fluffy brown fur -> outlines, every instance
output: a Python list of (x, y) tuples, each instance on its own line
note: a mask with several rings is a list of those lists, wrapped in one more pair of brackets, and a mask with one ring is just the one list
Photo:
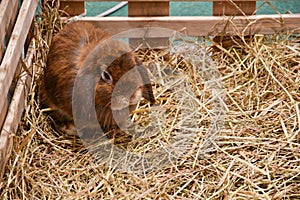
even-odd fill
[[(47, 65), (45, 69), (39, 93), (42, 105), (53, 109), (53, 116), (59, 121), (73, 123), (72, 102), (72, 94), (75, 80), (77, 76), (81, 71), (90, 73), (95, 76), (96, 80), (94, 89), (95, 93), (95, 106), (97, 118), (101, 126), (106, 132), (117, 126), (112, 115), (111, 102), (112, 94), (118, 80), (127, 72), (140, 64), (130, 51), (128, 45), (121, 41), (109, 41), (110, 35), (89, 23), (80, 22), (76, 22), (64, 27), (62, 31), (57, 34), (53, 39), (48, 56)], [(126, 79), (126, 86), (131, 87), (142, 82), (147, 84), (141, 87), (137, 88), (130, 100), (130, 111), (132, 111), (138, 100), (138, 90), (140, 90), (142, 96), (151, 102), (155, 101), (147, 72), (143, 67), (138, 70), (134, 70), (131, 76)], [(109, 83), (101, 78), (101, 74), (104, 70), (112, 77), (112, 82)], [(80, 88), (83, 92), (83, 97), (85, 88)], [(124, 108), (120, 105), (117, 109)], [(116, 55), (122, 55), (116, 58)], [(116, 100), (122, 99), (121, 97)]]

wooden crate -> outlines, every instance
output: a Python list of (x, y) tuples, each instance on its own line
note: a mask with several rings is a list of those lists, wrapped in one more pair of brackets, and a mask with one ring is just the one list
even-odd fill
[[(292, 31), (300, 33), (300, 14), (266, 15), (251, 15), (255, 10), (255, 0), (243, 0), (235, 1), (235, 4), (229, 3), (225, 0), (213, 1), (213, 16), (177, 17), (169, 17), (169, 0), (154, 1), (144, 0), (131, 0), (129, 3), (129, 17), (84, 17), (79, 20), (88, 21), (96, 24), (110, 33), (114, 34), (134, 28), (149, 27), (162, 27), (177, 30), (185, 29), (187, 34), (191, 36), (205, 36), (211, 34), (217, 35), (226, 34), (233, 34), (239, 31), (244, 34), (271, 34), (281, 31)], [(33, 52), (29, 49), (25, 54), (26, 58), (21, 57), (23, 50), (26, 49), (25, 42), (33, 20), (37, 6), (39, 0), (23, 0), (20, 9), (18, 6), (18, 0), (2, 0), (0, 6), (0, 57), (1, 61), (0, 72), (0, 110), (0, 179), (6, 162), (10, 154), (12, 145), (12, 139), (17, 130), (20, 119), (25, 106), (25, 100), (28, 92), (27, 90), (30, 80), (30, 76), (19, 67), (24, 62), (30, 70), (32, 63)], [(62, 8), (67, 6), (67, 11), (72, 15), (78, 15), (84, 12), (84, 1), (80, 0), (61, 0), (61, 4)], [(153, 38), (170, 36), (155, 32), (147, 36)], [(132, 39), (142, 37), (139, 35), (131, 35)], [(15, 82), (13, 77), (18, 77)]]
[(38, 2), (37, 0), (24, 0), (19, 9), (18, 0), (2, 0), (0, 6), (0, 58), (1, 62), (0, 69), (0, 146), (0, 179), (2, 175), (6, 161), (10, 155), (12, 144), (12, 139), (17, 130), (18, 126), (25, 104), (25, 100), (28, 92), (25, 90), (28, 88), (30, 81), (30, 76), (23, 69), (24, 63), (29, 70), (32, 65), (33, 52), (31, 48), (28, 48), (27, 44), (30, 38), (27, 37), (32, 24), (33, 17), (34, 17)]
[[(258, 34), (273, 34), (282, 31), (294, 31), (298, 33), (300, 32), (300, 14), (253, 15), (256, 8), (256, 0), (241, 0), (237, 1), (219, 0), (196, 0), (199, 1), (212, 1), (213, 5), (213, 16), (181, 16), (179, 17), (169, 16), (169, 0), (157, 0), (153, 1), (147, 0), (132, 0), (128, 2), (128, 13), (129, 17), (83, 17), (78, 20), (88, 21), (96, 24), (111, 34), (116, 34), (133, 28), (150, 27), (162, 27), (177, 30), (186, 29), (185, 33), (191, 36), (199, 36), (233, 34), (239, 32), (245, 35)], [(61, 7), (66, 9), (72, 15), (81, 15), (84, 11), (84, 1), (80, 0), (61, 0)], [(86, 0), (89, 1), (111, 1), (109, 0)], [(158, 37), (157, 33), (152, 35), (148, 37)], [(133, 36), (131, 37), (140, 37), (139, 35)], [(176, 2), (181, 0), (172, 0)], [(159, 36), (164, 37), (164, 35)]]

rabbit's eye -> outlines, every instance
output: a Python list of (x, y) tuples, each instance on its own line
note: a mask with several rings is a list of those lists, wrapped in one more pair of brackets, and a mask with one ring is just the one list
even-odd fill
[(107, 71), (103, 70), (101, 74), (101, 77), (106, 83), (111, 84), (112, 84), (113, 80), (112, 77)]

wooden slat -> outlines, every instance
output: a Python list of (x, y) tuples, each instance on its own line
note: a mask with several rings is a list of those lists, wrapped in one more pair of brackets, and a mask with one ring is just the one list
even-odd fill
[[(254, 1), (226, 1), (228, 2), (220, 1), (214, 1), (213, 4), (213, 15), (216, 16), (225, 16), (223, 15), (230, 16), (235, 16), (252, 15), (255, 13), (256, 9), (256, 2)], [(223, 35), (219, 36), (215, 36), (213, 39), (214, 42), (220, 45), (224, 48), (229, 48), (233, 46), (234, 44), (238, 43), (243, 44), (245, 39), (247, 41), (251, 39), (251, 35), (244, 36), (243, 40), (240, 37), (232, 35), (229, 36)]]
[(14, 6), (12, 15), (7, 29), (6, 36), (6, 40), (9, 41), (14, 27), (14, 25), (16, 21), (16, 19), (18, 15), (18, 9), (19, 7), (17, 3)]
[[(23, 71), (17, 83), (13, 97), (7, 114), (6, 119), (0, 134), (0, 181), (3, 175), (6, 163), (11, 153), (13, 142), (13, 135), (16, 134), (17, 130), (25, 105), (26, 97), (27, 99), (28, 89), (31, 81), (31, 77), (28, 72)], [(25, 61), (24, 61), (28, 69), (32, 70), (32, 64), (34, 52), (34, 48), (29, 48)]]
[[(131, 17), (146, 17), (165, 16), (169, 16), (170, 10), (169, 2), (168, 1), (162, 2), (164, 1), (141, 2), (130, 2), (129, 0), (128, 5), (128, 16)], [(142, 44), (143, 44), (143, 47), (147, 47), (151, 46), (152, 48), (156, 48), (161, 46), (161, 44), (167, 44), (168, 38), (158, 38), (148, 39), (146, 43), (143, 39), (139, 38), (130, 38), (129, 42), (133, 49)]]
[(85, 12), (85, 8), (84, 1), (64, 1), (60, 3), (60, 8), (65, 11), (71, 16), (74, 16), (79, 15)]
[(2, 128), (2, 126), (6, 116), (8, 109), (8, 100), (6, 96), (2, 96), (1, 99), (2, 97), (1, 101), (4, 101), (4, 105), (2, 109), (1, 111), (0, 109), (0, 131)]
[(18, 4), (18, 0), (2, 0), (0, 6), (0, 45), (0, 60), (2, 59), (4, 51), (4, 39), (6, 35), (8, 28), (10, 24), (10, 19), (12, 19), (14, 14), (14, 9)]
[[(244, 32), (244, 34), (273, 34), (279, 31), (285, 30), (295, 30), (299, 33), (300, 23), (300, 14), (285, 14), (281, 15), (261, 15), (244, 17), (246, 16), (227, 17), (213, 16), (189, 17), (107, 17), (103, 18), (87, 17), (81, 18), (80, 21), (88, 21), (93, 23), (112, 34), (116, 34), (130, 29), (146, 27), (162, 27), (175, 30), (180, 30), (186, 27), (186, 34), (193, 36), (206, 36), (210, 34), (216, 35), (219, 34), (223, 34), (224, 29), (226, 28), (225, 33), (232, 34), (236, 34), (236, 32)], [(157, 32), (149, 33), (148, 37), (166, 37), (170, 36), (159, 31)], [(132, 38), (138, 38), (143, 35), (136, 33), (129, 36)], [(248, 24), (251, 23), (251, 26)]]
[(17, 67), (16, 72), (15, 72), (12, 84), (11, 83), (10, 88), (8, 93), (5, 97), (4, 95), (0, 97), (2, 98), (1, 101), (4, 101), (4, 106), (0, 113), (0, 132), (2, 129), (3, 123), (4, 123), (7, 112), (13, 95), (17, 82), (21, 72), (22, 65), (20, 62)]
[[(38, 2), (37, 0), (24, 0), (21, 7), (13, 32), (12, 36), (8, 44), (7, 49), (0, 67), (0, 93), (2, 97), (7, 95), (14, 76), (23, 47), (26, 39), (27, 34), (29, 30)], [(4, 106), (4, 101), (0, 100), (0, 110), (2, 110)]]
[(218, 1), (214, 1), (213, 4), (213, 15), (216, 16), (221, 16), (225, 15), (227, 16), (246, 15), (252, 15), (256, 10), (256, 1), (236, 1), (230, 2)]
[(129, 0), (128, 5), (128, 15), (129, 17), (146, 16), (169, 16), (170, 9), (169, 8), (169, 3), (168, 1), (164, 1), (160, 2), (161, 1), (141, 2), (130, 2)]
[[(18, 11), (18, 5), (17, 0), (3, 0), (5, 1), (1, 1), (0, 10), (0, 28), (1, 26), (0, 33), (0, 60), (2, 59), (4, 51), (4, 38), (6, 38), (6, 40), (9, 40)], [(1, 129), (8, 110), (8, 99), (7, 95), (1, 95), (0, 97), (0, 101), (4, 101), (4, 105), (3, 107), (0, 111), (0, 131)]]

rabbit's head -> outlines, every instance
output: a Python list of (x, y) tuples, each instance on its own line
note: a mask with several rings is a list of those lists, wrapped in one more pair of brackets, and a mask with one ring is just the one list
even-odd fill
[[(133, 110), (142, 97), (154, 104), (155, 100), (151, 84), (146, 70), (134, 55), (126, 43), (120, 40), (115, 40), (107, 39), (94, 48), (88, 55), (83, 63), (82, 70), (89, 73), (95, 74), (95, 107), (98, 120), (101, 125), (104, 129), (108, 129), (112, 126), (116, 125), (115, 121), (113, 118), (113, 111), (129, 110), (129, 112)], [(125, 119), (128, 112), (119, 112)]]

